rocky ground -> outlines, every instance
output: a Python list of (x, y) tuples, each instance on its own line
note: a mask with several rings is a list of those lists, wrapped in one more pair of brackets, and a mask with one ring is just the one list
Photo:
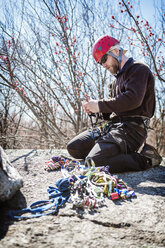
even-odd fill
[(48, 186), (54, 186), (57, 179), (62, 178), (61, 171), (48, 172), (44, 170), (44, 164), (54, 155), (67, 155), (66, 150), (6, 150), (7, 153), (12, 163), (22, 176), (24, 181), (24, 185), (20, 192), (13, 197), (10, 201), (1, 204), (0, 211), (0, 247), (11, 248), (18, 247), (43, 248), (45, 247), (54, 248), (58, 247), (63, 248), (73, 247), (78, 248), (110, 247), (149, 248), (154, 248), (165, 247), (165, 210), (164, 206), (165, 200), (165, 163), (163, 162), (159, 167), (142, 172), (124, 173), (119, 175), (129, 186), (133, 187), (136, 193), (136, 197), (129, 200), (112, 201), (106, 198), (105, 205), (94, 210), (77, 211), (72, 208), (72, 204), (68, 203), (62, 208), (60, 208), (57, 214), (30, 219), (15, 221), (9, 219), (8, 214), (9, 210), (16, 209), (28, 206), (36, 200), (48, 200), (47, 189)]

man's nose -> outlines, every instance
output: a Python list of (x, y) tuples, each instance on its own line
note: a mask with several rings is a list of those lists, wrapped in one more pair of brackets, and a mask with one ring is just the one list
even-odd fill
[(103, 65), (102, 66), (105, 68), (106, 68), (106, 62), (101, 64)]

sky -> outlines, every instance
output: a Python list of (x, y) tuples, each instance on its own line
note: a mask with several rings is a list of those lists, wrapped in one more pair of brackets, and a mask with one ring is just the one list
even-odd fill
[[(140, 0), (140, 4), (143, 17), (147, 20), (152, 23), (152, 21), (155, 19), (153, 18), (155, 11), (155, 7), (154, 7), (156, 3), (156, 6), (160, 6), (160, 5), (162, 1), (163, 0)], [(2, 9), (3, 4), (3, 0), (0, 0), (0, 14)], [(113, 1), (115, 0), (111, 0), (109, 1)], [(7, 1), (9, 0), (5, 0)], [(1, 21), (1, 17), (0, 19)], [(131, 0), (130, 1), (131, 3)]]
[(153, 14), (154, 14), (154, 1), (152, 0), (141, 0), (141, 4), (142, 8), (141, 8), (143, 16), (144, 14), (145, 19), (151, 19)]
[(156, 5), (156, 6), (160, 6), (161, 2), (161, 0), (140, 0), (141, 2), (141, 9), (143, 17), (150, 22), (151, 22), (155, 19), (153, 18), (155, 11), (155, 3)]

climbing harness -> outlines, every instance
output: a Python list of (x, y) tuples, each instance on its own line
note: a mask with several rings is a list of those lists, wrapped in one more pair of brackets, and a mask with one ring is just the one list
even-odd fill
[(49, 200), (45, 200), (37, 201), (33, 203), (28, 207), (30, 208), (24, 208), (20, 210), (12, 211), (9, 212), (9, 216), (13, 219), (21, 219), (39, 217), (46, 215), (55, 214), (58, 210), (58, 208), (65, 204), (68, 199), (69, 199), (70, 195), (70, 189), (69, 191), (70, 184), (69, 179), (61, 179), (56, 182), (57, 189), (56, 187), (49, 186), (47, 190), (49, 198)]
[[(39, 217), (56, 213), (59, 207), (61, 206), (66, 202), (70, 195), (69, 191), (67, 190), (63, 192), (59, 191), (57, 188), (49, 187), (48, 190), (49, 198), (50, 198), (49, 200), (45, 200), (37, 201), (33, 203), (28, 207), (30, 208), (24, 208), (20, 210), (12, 211), (9, 212), (9, 216), (13, 219), (25, 219), (30, 218)], [(29, 215), (26, 215), (27, 214)]]

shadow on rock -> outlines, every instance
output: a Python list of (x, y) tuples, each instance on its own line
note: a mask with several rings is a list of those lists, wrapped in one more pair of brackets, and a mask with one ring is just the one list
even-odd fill
[(13, 210), (18, 210), (27, 207), (27, 205), (26, 200), (24, 196), (21, 192), (22, 191), (17, 191), (16, 193), (11, 199), (1, 203), (0, 206), (0, 240), (3, 239), (8, 231), (9, 226), (13, 224), (13, 220), (9, 217), (9, 212)]
[(22, 155), (11, 161), (11, 163), (13, 163), (19, 160), (20, 159), (24, 158), (24, 162), (25, 166), (24, 167), (25, 171), (29, 172), (28, 166), (27, 159), (29, 156), (30, 155), (35, 152), (35, 156), (37, 154), (37, 150), (35, 149), (34, 149), (29, 152), (23, 155)]
[(124, 173), (120, 174), (120, 177), (131, 187), (135, 190), (135, 193), (137, 193), (149, 195), (154, 195), (165, 196), (165, 189), (164, 185), (160, 186), (162, 185), (160, 184), (165, 184), (165, 167), (161, 165), (158, 167), (157, 167), (143, 171), (138, 172), (134, 172)]

